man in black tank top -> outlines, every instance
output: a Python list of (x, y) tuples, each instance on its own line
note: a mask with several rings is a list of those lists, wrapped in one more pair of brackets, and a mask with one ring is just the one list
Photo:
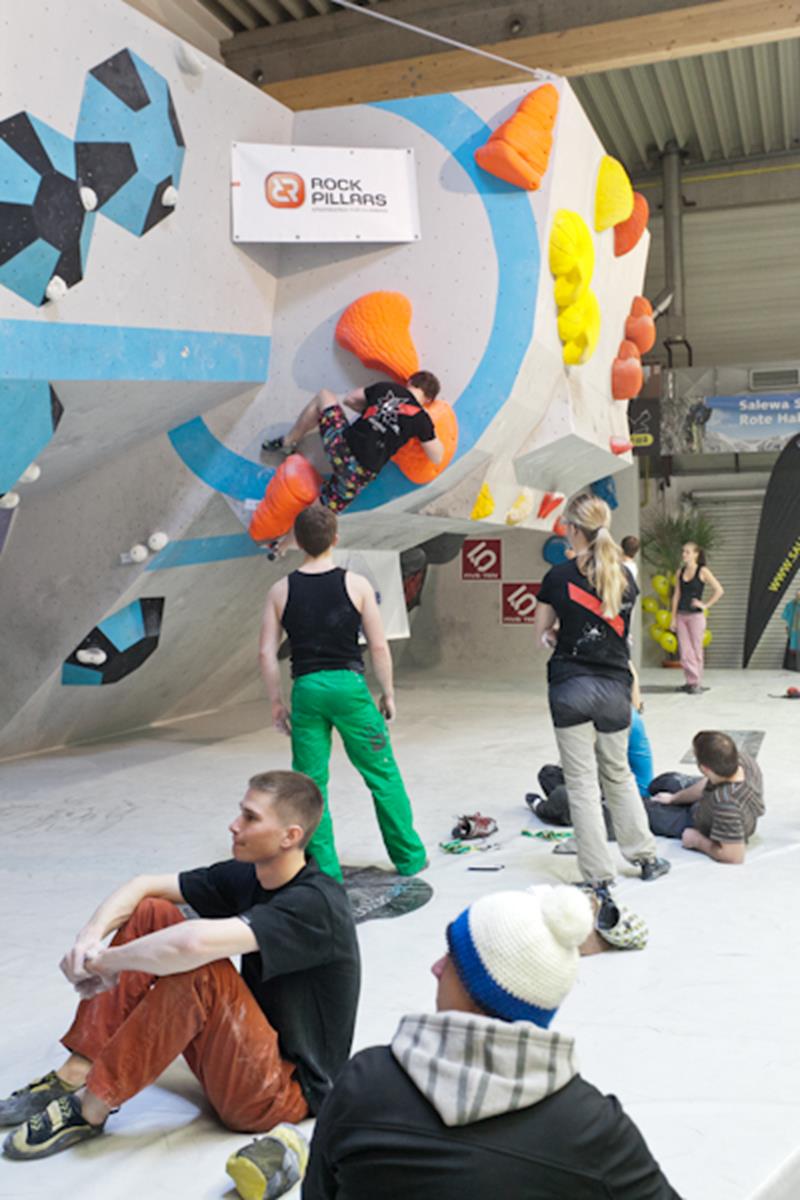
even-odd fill
[[(396, 870), (403, 875), (415, 874), (427, 864), (426, 851), (413, 826), (412, 808), (391, 749), (386, 722), (395, 715), (391, 656), (372, 587), (364, 577), (336, 568), (331, 554), (337, 539), (337, 518), (329, 510), (313, 507), (303, 510), (295, 523), (294, 536), (306, 556), (301, 567), (274, 585), (268, 593), (261, 629), (260, 662), (271, 705), (273, 726), (292, 737), (293, 769), (312, 778), (326, 800), (322, 819), (307, 848), (325, 873), (341, 879), (327, 797), (332, 730), (337, 728), (349, 757), (371, 792), (383, 840)], [(278, 653), (282, 630), (289, 635), (293, 684), (290, 711), (283, 701)], [(362, 627), (382, 693), (377, 707), (366, 684), (359, 635)]]

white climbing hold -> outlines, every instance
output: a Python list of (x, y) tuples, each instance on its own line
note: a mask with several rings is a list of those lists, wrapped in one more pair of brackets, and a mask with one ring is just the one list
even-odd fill
[(19, 494), (13, 491), (0, 495), (0, 509), (13, 509), (17, 507), (20, 501)]
[(175, 52), (175, 58), (180, 68), (187, 73), (198, 76), (203, 74), (206, 68), (206, 63), (195, 50), (183, 42), (179, 42), (176, 47)]
[(19, 482), (24, 483), (29, 483), (36, 482), (41, 476), (41, 467), (33, 461), (25, 470), (20, 477)]
[(123, 552), (120, 556), (120, 563), (123, 565), (138, 564), (144, 562), (148, 557), (148, 550), (145, 545), (138, 543), (132, 546), (129, 551)]
[(177, 204), (178, 198), (178, 191), (172, 184), (166, 186), (161, 197), (161, 202), (164, 207), (173, 207)]
[(147, 545), (152, 553), (157, 553), (164, 549), (169, 542), (169, 538), (167, 534), (161, 531), (155, 531), (147, 538)]
[(94, 211), (97, 207), (98, 203), (98, 197), (96, 192), (91, 188), (87, 186), (81, 186), (79, 189), (79, 195), (84, 209), (88, 212)]
[(90, 647), (81, 648), (77, 650), (76, 655), (78, 662), (85, 665), (100, 666), (104, 664), (107, 660), (107, 653), (99, 647)]
[(56, 302), (62, 299), (66, 294), (68, 290), (67, 283), (60, 277), (54, 274), (49, 281), (45, 291), (45, 296), (48, 301), (52, 302)]

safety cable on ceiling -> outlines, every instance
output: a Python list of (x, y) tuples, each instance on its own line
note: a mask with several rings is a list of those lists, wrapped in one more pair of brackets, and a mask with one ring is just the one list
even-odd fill
[(421, 36), (513, 68), (518, 71), (538, 79), (552, 79), (552, 73), (528, 66), (495, 54), (482, 48), (470, 45), (412, 24), (369, 7), (364, 7), (349, 0), (331, 0), (334, 4), (357, 13), (398, 27)]

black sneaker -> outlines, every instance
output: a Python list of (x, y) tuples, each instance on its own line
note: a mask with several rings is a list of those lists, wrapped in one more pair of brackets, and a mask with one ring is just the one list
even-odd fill
[(69, 1085), (59, 1077), (55, 1071), (51, 1071), (44, 1076), (36, 1079), (24, 1087), (14, 1091), (9, 1097), (0, 1100), (0, 1126), (16, 1126), (45, 1109), (51, 1101), (70, 1094), (78, 1089), (78, 1085)]
[(668, 873), (671, 869), (671, 863), (664, 859), (656, 857), (655, 858), (643, 860), (636, 860), (636, 864), (640, 867), (642, 881), (652, 881)]
[(42, 1112), (33, 1115), (26, 1123), (7, 1135), (3, 1144), (3, 1152), (9, 1158), (17, 1160), (31, 1160), (51, 1156), (78, 1143), (102, 1135), (105, 1125), (92, 1125), (84, 1118), (79, 1100), (73, 1093), (52, 1101)]
[(535, 815), (538, 815), (538, 808), (543, 801), (544, 798), (540, 795), (536, 793), (526, 793), (524, 798), (526, 804)]

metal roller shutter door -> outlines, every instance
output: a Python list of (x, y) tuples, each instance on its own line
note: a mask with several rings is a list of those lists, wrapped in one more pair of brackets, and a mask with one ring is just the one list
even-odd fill
[[(739, 496), (729, 490), (717, 492), (694, 492), (699, 511), (713, 521), (718, 534), (718, 543), (709, 559), (709, 566), (725, 589), (725, 596), (709, 613), (709, 623), (714, 639), (705, 654), (708, 668), (741, 668), (744, 633), (752, 565), (763, 500), (763, 492)], [(786, 628), (780, 617), (783, 605), (779, 603), (749, 664), (752, 669), (770, 670), (781, 669), (786, 640)]]

